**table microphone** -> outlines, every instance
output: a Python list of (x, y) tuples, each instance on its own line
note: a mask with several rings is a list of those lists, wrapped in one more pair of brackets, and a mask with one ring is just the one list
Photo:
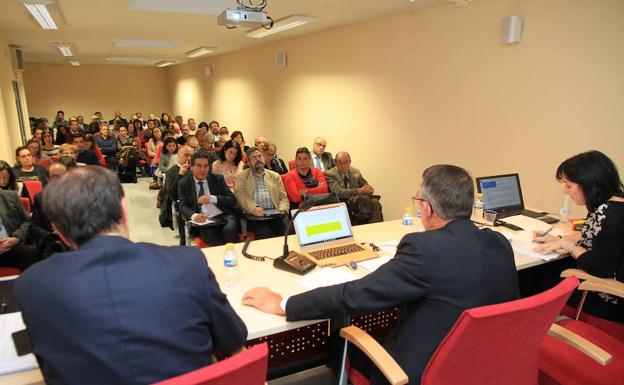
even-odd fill
[(315, 206), (335, 203), (339, 203), (340, 201), (336, 193), (328, 193), (322, 194), (308, 195), (290, 221), (285, 232), (284, 239), (283, 253), (281, 257), (275, 259), (273, 265), (276, 268), (299, 274), (304, 274), (315, 267), (316, 263), (303, 255), (293, 251), (289, 251), (288, 240), (288, 236), (295, 219), (300, 212), (304, 212)]

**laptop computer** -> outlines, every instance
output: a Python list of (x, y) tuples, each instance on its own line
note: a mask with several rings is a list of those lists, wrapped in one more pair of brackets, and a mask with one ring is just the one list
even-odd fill
[(523, 199), (518, 173), (513, 174), (509, 174), (476, 178), (477, 191), (483, 193), (484, 210), (493, 210), (497, 212), (497, 219), (500, 219), (515, 215), (522, 215), (534, 218), (546, 217), (547, 213), (540, 213), (525, 209)]
[(311, 259), (319, 266), (338, 266), (374, 258), (379, 255), (368, 246), (357, 243), (353, 236), (348, 210), (345, 202), (340, 203), (317, 206), (307, 211), (299, 213), (294, 222), (295, 232), (299, 241), (300, 253)]

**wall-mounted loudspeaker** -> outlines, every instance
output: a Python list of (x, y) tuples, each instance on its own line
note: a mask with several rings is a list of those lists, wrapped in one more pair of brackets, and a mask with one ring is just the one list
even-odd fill
[(208, 76), (212, 76), (212, 70), (211, 66), (207, 65), (205, 67), (205, 75)]
[(502, 32), (502, 42), (505, 44), (516, 44), (520, 42), (522, 29), (522, 18), (519, 16), (508, 16), (503, 19)]
[(287, 65), (287, 56), (285, 52), (280, 52), (282, 53), (276, 53), (275, 57), (276, 63), (276, 67), (281, 68), (285, 68)]

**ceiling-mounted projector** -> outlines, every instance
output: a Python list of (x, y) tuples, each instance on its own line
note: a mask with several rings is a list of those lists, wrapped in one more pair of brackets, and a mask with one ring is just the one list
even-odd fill
[(241, 9), (226, 9), (217, 17), (217, 24), (229, 27), (246, 26), (256, 26), (268, 23), (270, 20), (265, 12)]

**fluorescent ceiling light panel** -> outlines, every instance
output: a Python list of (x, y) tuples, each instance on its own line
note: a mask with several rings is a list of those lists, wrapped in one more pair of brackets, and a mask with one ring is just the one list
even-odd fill
[(80, 66), (80, 62), (77, 60), (69, 60), (68, 62), (73, 66)]
[(114, 57), (107, 57), (106, 59), (107, 61), (116, 62), (142, 62), (151, 61), (154, 59), (147, 57), (132, 57), (120, 56), (116, 56)]
[(73, 52), (72, 51), (72, 45), (68, 43), (55, 43), (55, 45), (59, 50), (63, 56), (68, 57), (74, 56)]
[(173, 48), (179, 46), (182, 42), (178, 40), (150, 40), (128, 39), (121, 39), (114, 42), (115, 46), (118, 47), (146, 48)]
[(233, 0), (174, 0), (132, 0), (129, 4), (128, 9), (137, 10), (161, 12), (185, 13), (192, 14), (208, 14), (217, 15), (225, 9), (234, 5), (235, 1)]
[(273, 34), (286, 30), (294, 28), (305, 24), (315, 19), (316, 18), (309, 16), (297, 15), (294, 15), (275, 21), (272, 28), (268, 29), (261, 27), (252, 30), (247, 32), (246, 34), (248, 37), (261, 38)]
[(43, 29), (59, 29), (56, 23), (53, 19), (46, 5), (52, 4), (52, 1), (46, 0), (28, 0), (23, 2), (24, 5), (38, 23)]
[(173, 64), (176, 62), (173, 60), (162, 60), (164, 61), (160, 61), (155, 64), (158, 67), (165, 67)]
[(196, 49), (186, 52), (185, 55), (192, 58), (198, 57), (212, 52), (217, 48), (215, 47), (211, 47), (203, 46)]

